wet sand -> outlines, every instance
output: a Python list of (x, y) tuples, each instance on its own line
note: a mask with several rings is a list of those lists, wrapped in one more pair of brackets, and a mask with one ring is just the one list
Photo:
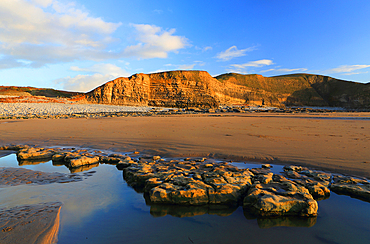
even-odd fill
[(85, 147), (110, 150), (120, 152), (133, 151), (170, 157), (185, 156), (210, 156), (223, 159), (261, 161), (272, 161), (276, 163), (292, 163), (335, 172), (361, 176), (370, 178), (370, 113), (357, 113), (283, 114), (255, 113), (257, 114), (222, 114), (222, 116), (208, 115), (180, 115), (149, 117), (129, 117), (90, 119), (60, 119), (0, 120), (0, 145), (9, 144), (34, 144), (44, 146), (68, 146)]

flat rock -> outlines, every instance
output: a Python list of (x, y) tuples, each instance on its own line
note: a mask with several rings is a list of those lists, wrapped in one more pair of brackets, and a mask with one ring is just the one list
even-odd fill
[(132, 186), (136, 188), (140, 188), (149, 195), (148, 199), (153, 203), (177, 204), (182, 205), (226, 204), (236, 204), (246, 192), (252, 183), (251, 178), (254, 175), (248, 170), (242, 170), (230, 165), (223, 163), (213, 163), (212, 167), (201, 162), (191, 161), (186, 161), (156, 162), (152, 161), (148, 162), (142, 159), (138, 162), (131, 162), (129, 166), (123, 169), (124, 179)]
[(73, 175), (60, 173), (54, 172), (56, 173), (51, 173), (36, 171), (31, 170), (22, 168), (0, 168), (0, 186), (11, 186), (27, 184), (38, 184), (40, 185), (54, 183), (64, 183), (80, 181), (83, 179), (81, 176), (72, 174)]
[(77, 156), (78, 157), (68, 159), (68, 165), (70, 168), (74, 168), (86, 165), (96, 164), (99, 163), (100, 159), (100, 157), (98, 156), (79, 156), (81, 155)]
[(55, 150), (52, 149), (36, 148), (31, 147), (29, 148), (20, 149), (17, 153), (17, 155), (18, 159), (25, 160), (30, 160), (47, 159), (51, 160), (53, 155), (56, 153)]
[(243, 202), (243, 206), (247, 208), (261, 216), (284, 216), (288, 215), (301, 216), (317, 216), (318, 205), (309, 192), (307, 188), (288, 180), (280, 180), (279, 182), (275, 181), (265, 184), (254, 184), (249, 190)]
[(60, 217), (59, 216), (62, 203), (58, 202), (50, 202), (48, 203), (44, 203), (20, 206), (8, 209), (0, 209), (0, 243), (5, 244), (15, 244), (19, 243), (36, 244), (47, 244), (56, 243), (59, 230)]
[(370, 184), (368, 181), (354, 178), (355, 177), (341, 176), (336, 176), (333, 178), (333, 182), (330, 187), (331, 190), (339, 194), (342, 194), (349, 195), (356, 198), (370, 202)]

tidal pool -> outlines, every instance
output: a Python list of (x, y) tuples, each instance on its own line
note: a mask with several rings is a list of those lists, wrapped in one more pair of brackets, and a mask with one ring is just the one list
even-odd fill
[[(317, 218), (256, 218), (241, 207), (209, 206), (193, 206), (147, 205), (142, 193), (137, 192), (126, 184), (121, 171), (117, 170), (114, 165), (101, 164), (86, 171), (90, 172), (83, 181), (60, 184), (56, 183), (45, 185), (23, 185), (0, 188), (0, 208), (8, 208), (21, 205), (55, 201), (63, 202), (58, 243), (208, 243), (370, 243), (370, 203), (355, 199), (348, 196), (338, 195), (332, 192), (330, 198), (319, 202), (319, 212)], [(0, 167), (18, 167), (47, 172), (55, 172), (70, 173), (69, 169), (62, 165), (53, 165), (51, 161), (18, 163), (15, 154), (0, 158)], [(257, 164), (245, 164), (233, 163), (240, 167), (261, 167)], [(274, 165), (275, 174), (282, 171), (282, 166)]]

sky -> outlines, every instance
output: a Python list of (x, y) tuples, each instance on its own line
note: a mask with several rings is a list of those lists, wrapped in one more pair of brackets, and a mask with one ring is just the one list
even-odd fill
[(118, 77), (128, 77), (137, 73), (151, 73), (174, 70), (206, 70), (213, 76), (232, 72), (244, 74), (260, 74), (267, 77), (294, 73), (305, 73), (325, 75), (340, 79), (366, 83), (370, 82), (370, 1), (360, 0), (248, 0), (189, 0), (185, 1), (169, 0), (103, 0), (0, 0), (0, 85), (11, 86), (28, 86), (85, 92)]

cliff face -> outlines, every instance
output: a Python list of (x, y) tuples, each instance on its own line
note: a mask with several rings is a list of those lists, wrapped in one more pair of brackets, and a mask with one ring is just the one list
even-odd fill
[(216, 107), (220, 105), (238, 104), (261, 105), (282, 107), (287, 106), (335, 106), (351, 108), (370, 108), (370, 84), (363, 84), (339, 80), (327, 76), (300, 74), (272, 77), (264, 77), (260, 75), (244, 75), (231, 73), (218, 76), (214, 78), (205, 71), (170, 71), (152, 74), (137, 74), (127, 78), (118, 78), (103, 85), (86, 94), (87, 102), (94, 103), (124, 105), (141, 105), (175, 107), (201, 107), (205, 108)]
[(172, 107), (218, 107), (219, 103), (215, 97), (212, 88), (212, 82), (214, 82), (214, 78), (204, 71), (172, 71), (152, 74), (137, 74), (127, 78), (118, 78), (103, 85), (86, 94), (87, 102), (96, 103), (122, 105), (142, 105)]

